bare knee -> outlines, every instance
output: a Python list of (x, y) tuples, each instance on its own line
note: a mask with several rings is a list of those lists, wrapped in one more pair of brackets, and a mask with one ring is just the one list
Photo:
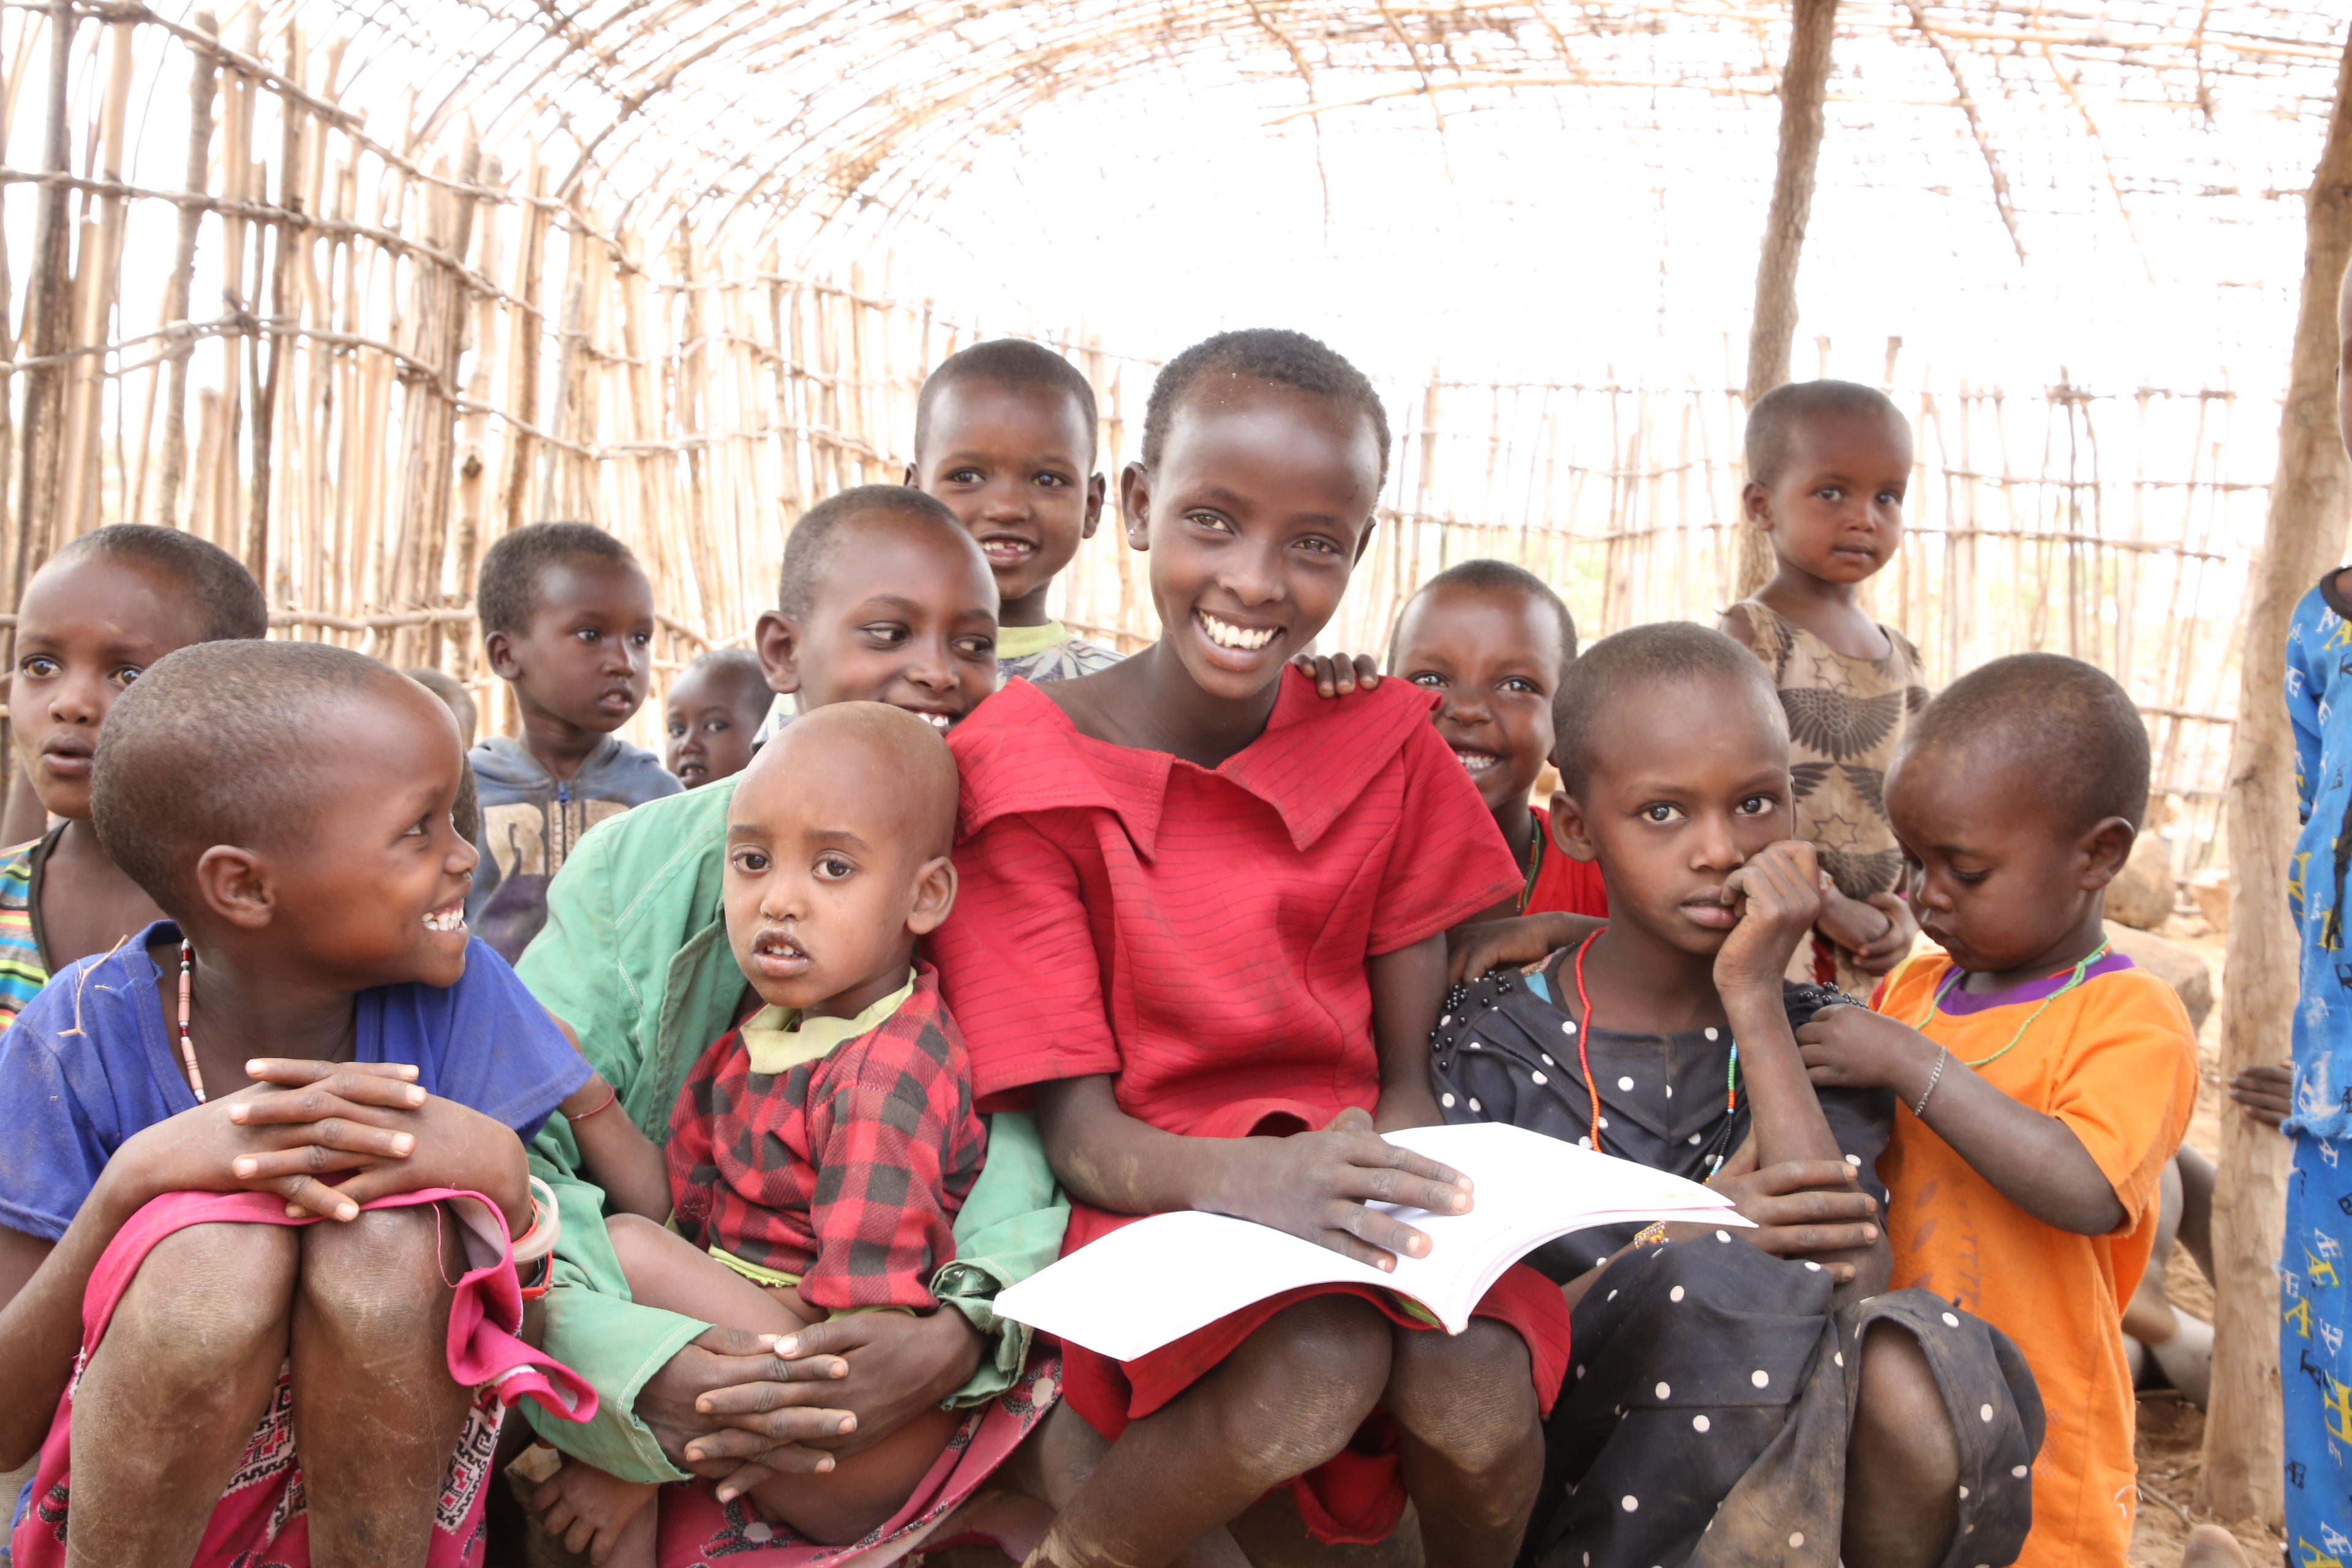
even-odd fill
[(137, 1357), (142, 1378), (172, 1377), (176, 1368), (196, 1382), (205, 1382), (257, 1355), (282, 1354), (299, 1243), (288, 1227), (258, 1224), (205, 1224), (177, 1230), (153, 1246), (115, 1310), (93, 1366), (113, 1350), (117, 1361)]
[(1463, 1468), (1482, 1472), (1518, 1463), (1536, 1436), (1538, 1410), (1528, 1349), (1517, 1331), (1493, 1319), (1477, 1319), (1459, 1336), (1395, 1328), (1391, 1373), (1385, 1397), (1386, 1405), (1409, 1433)]
[(435, 1205), (367, 1210), (350, 1222), (323, 1222), (304, 1228), (299, 1289), (303, 1307), (340, 1332), (362, 1337), (365, 1342), (389, 1346), (424, 1334), (438, 1344), (447, 1324), (449, 1285), (458, 1266), (444, 1257), (445, 1245), (456, 1255), (456, 1237), (445, 1237), (444, 1225)]
[(1958, 1449), (1948, 1410), (1930, 1363), (1916, 1338), (1906, 1331), (1883, 1323), (1871, 1328), (1861, 1345), (1858, 1394), (1851, 1447), (1858, 1455), (1902, 1456), (1921, 1479), (1958, 1481)]
[(1373, 1307), (1350, 1297), (1310, 1297), (1285, 1310), (1254, 1333), (1210, 1384), (1195, 1391), (1210, 1399), (1225, 1451), (1235, 1456), (1267, 1487), (1305, 1473), (1338, 1455), (1378, 1403), (1389, 1372), (1389, 1326)]
[(637, 1215), (623, 1213), (605, 1217), (605, 1225), (612, 1247), (625, 1275), (632, 1280), (655, 1277), (663, 1268), (663, 1260), (674, 1246), (686, 1245), (675, 1233)]

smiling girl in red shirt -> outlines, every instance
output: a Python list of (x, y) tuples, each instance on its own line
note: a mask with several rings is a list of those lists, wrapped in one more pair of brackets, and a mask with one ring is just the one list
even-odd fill
[[(1377, 1131), (1438, 1123), (1426, 1045), (1446, 983), (1446, 929), (1517, 892), (1522, 881), (1478, 793), (1430, 721), (1431, 696), (1396, 679), (1329, 701), (1286, 665), (1329, 621), (1370, 532), (1389, 443), (1385, 415), (1368, 380), (1324, 344), (1290, 331), (1221, 333), (1171, 361), (1150, 394), (1141, 458), (1120, 479), (1129, 543), (1148, 552), (1160, 640), (1109, 670), (1043, 688), (1013, 681), (950, 736), (961, 771), (961, 900), (932, 946), (985, 1105), (1034, 1104), (1054, 1167), (1075, 1200), (1069, 1250), (1150, 1212), (1202, 1207), (1272, 1225), (1380, 1267), (1428, 1249), (1427, 1237), (1366, 1205), (1376, 1199), (1456, 1213), (1473, 1202), (1465, 1178), (1381, 1140)], [(1568, 1315), (1558, 1291), (1524, 1267), (1496, 1284), (1467, 1333), (1448, 1337), (1385, 1292), (1345, 1287), (1280, 1295), (1129, 1363), (1068, 1349), (1066, 1401), (1112, 1447), (1070, 1499), (1035, 1561), (1157, 1568), (1286, 1481), (1307, 1530), (1323, 1542), (1381, 1541), (1412, 1498), (1431, 1564), (1507, 1563), (1517, 1550), (1540, 1478), (1539, 1422), (1565, 1373)]]

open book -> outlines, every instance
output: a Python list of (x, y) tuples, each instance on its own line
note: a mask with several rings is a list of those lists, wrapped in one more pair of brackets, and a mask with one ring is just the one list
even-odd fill
[(1474, 1182), (1474, 1208), (1462, 1215), (1378, 1204), (1429, 1236), (1433, 1247), (1425, 1258), (1399, 1258), (1395, 1271), (1385, 1273), (1309, 1241), (1245, 1220), (1199, 1211), (1160, 1214), (1123, 1227), (999, 1293), (996, 1312), (1120, 1361), (1135, 1359), (1257, 1300), (1307, 1285), (1358, 1283), (1387, 1289), (1421, 1304), (1452, 1333), (1462, 1332), (1488, 1288), (1524, 1254), (1555, 1237), (1593, 1226), (1634, 1221), (1678, 1220), (1745, 1227), (1728, 1197), (1693, 1182), (1518, 1128), (1496, 1123), (1413, 1128), (1388, 1134), (1388, 1141), (1465, 1173)]

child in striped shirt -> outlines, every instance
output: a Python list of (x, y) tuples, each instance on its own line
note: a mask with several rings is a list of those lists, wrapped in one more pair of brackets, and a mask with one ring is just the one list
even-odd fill
[(181, 531), (143, 524), (114, 524), (79, 537), (53, 554), (26, 585), (18, 611), (8, 697), (16, 756), (53, 824), (40, 837), (0, 853), (0, 1030), (5, 1030), (57, 971), (76, 960), (110, 950), (163, 916), (152, 901), (118, 866), (91, 826), (91, 765), (100, 727), (119, 694), (164, 654), (195, 642), (261, 638), (267, 632), (267, 601), (245, 566), (218, 547)]

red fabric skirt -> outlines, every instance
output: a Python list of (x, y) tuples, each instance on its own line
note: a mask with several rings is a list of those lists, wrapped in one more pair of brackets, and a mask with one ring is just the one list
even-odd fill
[[(1442, 1332), (1425, 1319), (1414, 1315), (1391, 1292), (1349, 1283), (1282, 1292), (1207, 1325), (1134, 1361), (1121, 1363), (1074, 1344), (1063, 1345), (1063, 1398), (1103, 1436), (1115, 1439), (1127, 1425), (1165, 1406), (1234, 1352), (1253, 1333), (1286, 1307), (1315, 1295), (1348, 1295), (1368, 1301), (1400, 1327)], [(1398, 1425), (1385, 1410), (1374, 1410), (1340, 1455), (1288, 1483), (1300, 1516), (1314, 1537), (1327, 1543), (1377, 1543), (1391, 1534), (1404, 1506)], [(1518, 1264), (1500, 1278), (1476, 1307), (1475, 1315), (1497, 1320), (1520, 1333), (1530, 1352), (1532, 1380), (1543, 1413), (1549, 1415), (1570, 1364), (1570, 1315), (1559, 1288), (1529, 1267)], [(1074, 1212), (1072, 1231), (1097, 1228), (1085, 1226)]]

